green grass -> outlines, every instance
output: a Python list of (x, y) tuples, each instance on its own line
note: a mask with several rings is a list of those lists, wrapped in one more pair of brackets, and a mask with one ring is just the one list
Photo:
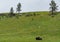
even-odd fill
[[(36, 12), (36, 14), (41, 14), (36, 16), (25, 17), (24, 15), (18, 18), (20, 19), (15, 18), (17, 17), (9, 18), (4, 18), (0, 20), (0, 42), (60, 42), (60, 14), (59, 14), (52, 18), (51, 16), (48, 16), (48, 12)], [(43, 37), (41, 38), (44, 40), (38, 41), (34, 39), (38, 36)], [(34, 12), (29, 13), (31, 14)], [(33, 17), (33, 21), (32, 19)]]

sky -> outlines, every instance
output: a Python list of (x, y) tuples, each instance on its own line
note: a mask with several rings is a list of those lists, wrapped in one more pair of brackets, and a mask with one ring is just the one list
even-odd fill
[[(16, 8), (18, 3), (21, 3), (21, 12), (25, 12), (36, 11), (48, 11), (50, 6), (49, 5), (49, 4), (51, 0), (0, 0), (0, 13), (5, 12), (9, 12), (11, 7), (13, 7), (14, 11), (15, 12), (16, 12)], [(59, 5), (58, 10), (59, 12), (60, 9), (60, 5), (59, 7), (60, 3), (60, 0), (54, 0), (57, 4), (58, 7)]]

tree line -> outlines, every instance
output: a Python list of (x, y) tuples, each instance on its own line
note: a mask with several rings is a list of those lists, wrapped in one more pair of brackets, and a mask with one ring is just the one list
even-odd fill
[[(49, 10), (50, 8), (49, 15), (51, 15), (52, 17), (55, 16), (57, 13), (57, 9), (58, 11), (57, 7), (58, 7), (54, 0), (50, 0), (52, 1), (48, 4), (50, 5)], [(12, 16), (18, 15), (17, 16), (20, 14), (21, 8), (21, 3), (19, 3), (17, 4), (16, 13), (18, 14), (14, 14), (14, 10), (13, 7), (11, 7), (9, 16), (11, 17)]]

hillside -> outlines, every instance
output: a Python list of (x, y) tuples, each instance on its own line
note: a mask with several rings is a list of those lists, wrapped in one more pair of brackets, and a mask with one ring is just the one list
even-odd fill
[[(48, 15), (50, 13), (46, 12), (35, 12), (35, 13), (35, 14), (39, 14), (40, 15), (26, 17), (25, 15), (20, 16), (18, 19), (16, 17), (8, 18), (5, 17), (5, 18), (0, 19), (0, 42), (58, 42), (60, 41), (60, 14), (59, 14), (52, 18), (52, 17)], [(38, 36), (42, 37), (43, 40), (39, 41), (37, 41), (35, 38)], [(21, 13), (24, 14), (33, 14), (34, 12), (27, 12), (29, 13)]]

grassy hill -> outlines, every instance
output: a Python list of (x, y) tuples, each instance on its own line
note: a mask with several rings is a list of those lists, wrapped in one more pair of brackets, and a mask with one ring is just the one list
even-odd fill
[[(38, 13), (39, 15), (27, 17), (24, 15), (19, 17), (19, 19), (15, 18), (17, 17), (7, 18), (2, 18), (0, 21), (0, 42), (56, 42), (60, 42), (60, 14), (59, 14), (52, 18), (52, 17), (48, 15), (50, 13), (46, 12), (35, 12), (37, 15)], [(43, 40), (39, 41), (37, 41), (35, 38), (38, 36), (42, 37)], [(34, 12), (27, 12), (29, 13), (23, 13), (26, 14), (33, 14)]]

